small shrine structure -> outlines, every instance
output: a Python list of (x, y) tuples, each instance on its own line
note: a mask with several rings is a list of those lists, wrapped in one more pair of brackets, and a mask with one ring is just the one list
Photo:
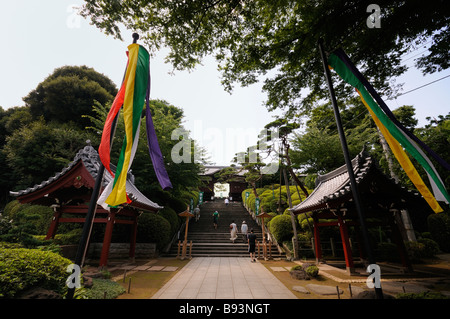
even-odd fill
[[(32, 187), (15, 192), (10, 192), (10, 196), (15, 196), (20, 203), (27, 203), (53, 207), (54, 214), (45, 239), (54, 238), (60, 223), (85, 223), (88, 208), (98, 171), (101, 164), (97, 151), (91, 146), (87, 145), (76, 154), (73, 161), (67, 165), (64, 169), (48, 179)], [(145, 211), (154, 213), (163, 208), (146, 197), (134, 186), (134, 176), (129, 172), (127, 178), (126, 186), (128, 195), (132, 203), (107, 210), (97, 204), (94, 223), (102, 223), (106, 224), (99, 266), (106, 266), (108, 258), (114, 224), (127, 224), (132, 228), (130, 242), (129, 257), (134, 259), (136, 245), (137, 223), (138, 216)], [(106, 170), (102, 184), (102, 191), (113, 178)], [(113, 172), (116, 168), (111, 165)]]
[[(409, 213), (417, 219), (424, 221), (432, 211), (419, 193), (408, 190), (398, 184), (392, 179), (384, 174), (375, 164), (374, 159), (363, 151), (352, 160), (353, 168), (364, 211), (367, 227), (380, 226), (389, 232), (393, 241), (397, 246), (402, 265), (409, 271), (413, 270), (405, 248), (404, 241), (411, 240), (407, 233), (413, 232)], [(314, 221), (314, 248), (317, 263), (322, 261), (321, 239), (319, 233), (319, 227), (338, 226), (340, 231), (345, 259), (346, 269), (349, 273), (354, 272), (354, 262), (349, 237), (349, 226), (355, 227), (361, 261), (366, 259), (361, 240), (358, 215), (354, 203), (346, 164), (335, 170), (324, 175), (319, 175), (316, 180), (316, 186), (313, 192), (302, 202), (291, 209), (294, 215), (311, 212), (311, 216)]]
[[(218, 178), (214, 175), (224, 169), (230, 166), (211, 166), (206, 165), (203, 170), (199, 175), (203, 182), (203, 186), (199, 188), (204, 194), (204, 199), (209, 200), (214, 194), (214, 184), (218, 182)], [(246, 189), (248, 184), (245, 180), (244, 175), (246, 171), (239, 170), (237, 174), (233, 176), (233, 180), (227, 183), (230, 185), (229, 196), (232, 197), (233, 201), (242, 201), (242, 192)]]

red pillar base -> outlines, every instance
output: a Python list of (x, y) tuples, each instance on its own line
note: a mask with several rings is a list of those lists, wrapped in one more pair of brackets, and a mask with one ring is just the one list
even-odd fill
[(105, 232), (103, 244), (102, 249), (99, 266), (102, 267), (106, 266), (109, 254), (110, 244), (111, 244), (112, 232), (115, 220), (115, 212), (110, 212), (108, 215)]

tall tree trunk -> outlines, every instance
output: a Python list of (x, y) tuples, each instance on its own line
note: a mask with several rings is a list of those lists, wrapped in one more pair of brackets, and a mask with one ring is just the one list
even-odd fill
[[(294, 214), (290, 211), (290, 213), (292, 225), (294, 235), (293, 237), (294, 259), (297, 260), (299, 259), (298, 244), (298, 239), (295, 218)], [(284, 167), (283, 169), (283, 173), (285, 181), (286, 188), (289, 205), (289, 208), (292, 209), (292, 202), (290, 193), (289, 184), (287, 177), (286, 169)]]

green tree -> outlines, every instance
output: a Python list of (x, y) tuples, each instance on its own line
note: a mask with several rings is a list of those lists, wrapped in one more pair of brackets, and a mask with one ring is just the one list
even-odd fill
[[(201, 163), (194, 162), (191, 157), (191, 163), (176, 163), (172, 160), (171, 155), (172, 148), (180, 141), (171, 139), (172, 133), (175, 129), (182, 128), (183, 110), (163, 100), (150, 100), (150, 107), (152, 115), (152, 119), (167, 172), (174, 188), (172, 192), (172, 196), (179, 196), (183, 190), (190, 190), (197, 187), (201, 181), (198, 175)], [(148, 150), (145, 119), (142, 119), (141, 128), (139, 135), (139, 142), (135, 157), (132, 166), (132, 171), (135, 177), (135, 184), (142, 192), (151, 198), (155, 195), (160, 196), (164, 201), (164, 195), (160, 194), (161, 188), (158, 182)], [(87, 116), (91, 122), (90, 130), (100, 135), (103, 129), (104, 123), (110, 108), (95, 102), (94, 107), (95, 116)], [(111, 163), (117, 163), (125, 133), (122, 113), (120, 113), (114, 138), (111, 154)], [(192, 145), (191, 154), (193, 154), (194, 145)]]
[[(357, 1), (329, 0), (325, 1), (263, 0), (252, 1), (242, 0), (174, 1), (170, 0), (104, 1), (86, 0), (80, 13), (106, 33), (121, 39), (120, 25), (140, 33), (142, 39), (154, 52), (164, 46), (170, 50), (166, 58), (176, 69), (192, 69), (207, 55), (214, 55), (222, 73), (224, 87), (231, 92), (234, 82), (245, 86), (257, 82), (261, 77), (265, 77), (264, 88), (268, 95), (266, 103), (269, 109), (284, 108), (290, 115), (309, 110), (321, 98), (328, 98), (319, 54), (317, 48), (317, 40), (323, 37), (325, 48), (330, 51), (341, 45), (378, 91), (385, 94), (394, 93), (388, 80), (405, 72), (408, 68), (401, 62), (401, 56), (430, 41), (430, 50), (417, 59), (416, 66), (426, 74), (449, 68), (450, 9), (444, 0), (421, 1), (417, 0), (403, 1), (380, 0), (376, 2), (380, 8), (381, 28), (368, 28), (367, 23), (370, 14), (367, 9), (371, 1)], [(336, 89), (341, 99), (356, 94), (349, 88), (337, 84)]]
[(78, 127), (83, 129), (90, 123), (81, 116), (84, 115), (92, 115), (92, 106), (95, 100), (102, 104), (112, 101), (117, 91), (115, 84), (109, 78), (86, 66), (64, 66), (58, 68), (25, 97), (23, 99), (26, 104), (29, 107), (34, 119), (43, 116), (46, 121), (54, 121), (61, 123), (74, 122)]
[(11, 135), (6, 138), (6, 143), (3, 149), (3, 153), (6, 158), (6, 162), (10, 171), (15, 175), (15, 189), (23, 189), (42, 182), (50, 177), (72, 160), (77, 151), (82, 147), (86, 145), (86, 140), (91, 139), (92, 135), (87, 132), (79, 130), (68, 125), (47, 125), (42, 119), (15, 131)]

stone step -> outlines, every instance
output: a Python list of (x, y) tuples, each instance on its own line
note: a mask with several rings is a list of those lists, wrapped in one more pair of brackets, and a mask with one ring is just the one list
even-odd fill
[[(187, 240), (189, 244), (192, 240), (192, 257), (248, 257), (248, 244), (239, 231), (241, 227), (242, 221), (246, 221), (249, 231), (253, 228), (254, 232), (257, 236), (257, 241), (262, 242), (262, 234), (261, 227), (252, 218), (240, 202), (234, 202), (227, 206), (222, 202), (208, 202), (201, 206), (200, 218), (196, 223), (194, 218), (191, 219), (188, 226), (188, 233)], [(233, 220), (237, 224), (238, 230), (237, 238), (233, 244), (230, 239), (230, 231), (229, 226)], [(176, 257), (178, 250), (178, 241), (172, 245), (166, 256)], [(220, 213), (217, 230), (214, 228), (212, 214), (216, 210)], [(281, 257), (285, 254), (280, 254), (275, 246), (272, 246), (272, 256), (277, 257)], [(184, 240), (184, 228), (180, 234), (180, 241)]]

